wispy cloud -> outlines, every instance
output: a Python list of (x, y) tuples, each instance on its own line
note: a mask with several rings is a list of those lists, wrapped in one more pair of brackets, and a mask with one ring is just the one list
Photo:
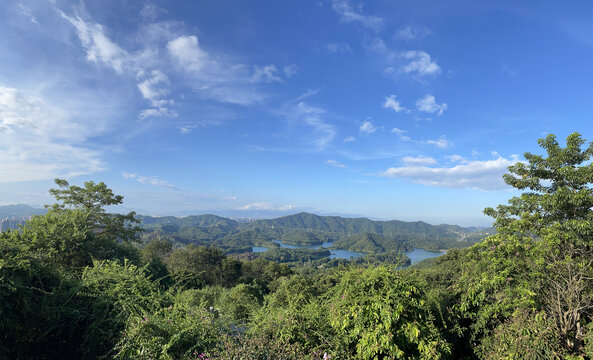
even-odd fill
[(391, 131), (392, 133), (397, 134), (401, 141), (411, 141), (412, 139), (408, 136), (406, 134), (407, 132), (408, 131), (397, 128), (393, 128)]
[(508, 166), (512, 165), (518, 162), (517, 156), (510, 159), (500, 157), (494, 160), (476, 161), (471, 161), (451, 167), (430, 167), (422, 165), (411, 164), (407, 166), (397, 167), (392, 167), (378, 174), (379, 176), (393, 178), (402, 178), (411, 180), (415, 182), (427, 185), (448, 188), (469, 188), (485, 190), (496, 190), (508, 188), (502, 179), (502, 175), (507, 171)]
[(264, 82), (262, 83), (282, 82), (282, 79), (278, 75), (278, 71), (275, 65), (257, 66), (257, 64), (254, 68), (254, 72), (252, 77), (250, 81), (253, 83), (257, 83)]
[(198, 37), (194, 35), (183, 35), (169, 41), (167, 45), (168, 52), (172, 60), (186, 76), (194, 91), (203, 98), (221, 102), (246, 106), (262, 102), (266, 96), (256, 85), (261, 82), (266, 83), (282, 81), (277, 75), (278, 71), (275, 65), (254, 66), (252, 71), (247, 65), (234, 63), (227, 57), (220, 54), (213, 56), (200, 47)]
[(414, 157), (408, 156), (403, 158), (402, 160), (405, 164), (410, 165), (433, 165), (437, 164), (437, 162), (434, 158), (430, 157), (426, 157), (421, 155), (420, 156)]
[[(151, 107), (140, 112), (140, 118), (155, 116), (177, 117), (173, 100), (166, 97), (172, 87), (188, 87), (202, 99), (245, 106), (261, 103), (267, 96), (262, 90), (262, 84), (282, 81), (278, 70), (274, 64), (260, 66), (237, 63), (224, 54), (209, 52), (202, 47), (197, 36), (183, 34), (183, 26), (173, 22), (152, 23), (141, 27), (136, 37), (135, 51), (129, 51), (116, 43), (107, 35), (108, 31), (104, 26), (77, 15), (69, 15), (54, 6), (55, 11), (73, 26), (89, 61), (111, 68), (119, 75), (135, 78), (141, 95), (150, 103)], [(289, 65), (283, 71), (287, 77), (294, 75), (296, 67)], [(181, 80), (172, 85), (169, 80), (171, 73)], [(160, 12), (157, 8), (147, 12)]]
[(387, 109), (391, 109), (397, 112), (407, 111), (406, 107), (401, 106), (400, 102), (396, 99), (396, 95), (391, 95), (387, 97), (385, 97), (385, 101), (383, 105), (383, 108)]
[(430, 34), (430, 30), (424, 26), (420, 25), (409, 25), (405, 27), (398, 30), (394, 36), (398, 39), (407, 41), (414, 40), (418, 40), (424, 38)]
[(340, 16), (340, 21), (347, 23), (357, 23), (366, 28), (374, 31), (378, 32), (383, 28), (384, 21), (381, 17), (368, 15), (364, 15), (360, 7), (356, 10), (350, 5), (349, 1), (345, 0), (333, 0), (332, 5), (333, 10)]
[(455, 154), (453, 155), (446, 156), (447, 160), (448, 158), (450, 162), (456, 162), (463, 163), (467, 162), (467, 159), (466, 159), (462, 156)]
[(335, 160), (331, 159), (328, 159), (325, 163), (331, 166), (341, 168), (346, 168), (346, 165), (339, 163)]
[(383, 59), (386, 65), (383, 72), (394, 76), (404, 74), (408, 74), (419, 80), (425, 81), (426, 78), (438, 75), (441, 71), (440, 66), (431, 57), (427, 52), (419, 50), (411, 50), (401, 51), (390, 48), (383, 39), (378, 37), (365, 44), (366, 49), (370, 52), (380, 55)]
[(450, 147), (452, 145), (450, 141), (446, 139), (446, 138), (444, 135), (439, 138), (440, 139), (432, 140), (428, 140), (422, 141), (423, 143), (436, 146), (437, 147), (443, 149)]
[(102, 152), (93, 148), (87, 142), (90, 137), (104, 132), (105, 122), (100, 120), (87, 124), (74, 116), (81, 109), (68, 106), (61, 106), (46, 100), (42, 94), (28, 94), (14, 88), (0, 86), (0, 183), (49, 179), (57, 177), (68, 177), (100, 171), (106, 167), (101, 159)]
[(331, 54), (344, 53), (348, 53), (352, 52), (352, 50), (349, 44), (345, 43), (330, 43), (326, 45), (326, 50)]
[(401, 54), (403, 58), (410, 61), (400, 69), (405, 73), (410, 73), (415, 74), (420, 76), (435, 75), (440, 73), (441, 69), (437, 63), (432, 60), (430, 55), (423, 51), (413, 50), (415, 51), (406, 51)]
[(378, 130), (378, 127), (374, 126), (370, 120), (367, 120), (363, 122), (359, 129), (360, 131), (364, 133), (369, 134), (373, 133)]
[(143, 176), (136, 173), (129, 173), (123, 172), (122, 176), (127, 179), (132, 179), (142, 184), (147, 184), (168, 189), (179, 190), (178, 188), (172, 185), (167, 181), (160, 179), (157, 177)]
[(255, 210), (278, 211), (289, 211), (297, 208), (297, 206), (288, 204), (287, 205), (277, 206), (269, 202), (262, 201), (260, 202), (254, 202), (237, 208), (237, 210)]
[(297, 65), (293, 64), (285, 66), (284, 65), (283, 71), (286, 77), (286, 78), (290, 78), (298, 73), (298, 69)]
[(425, 112), (432, 113), (438, 112), (438, 115), (442, 115), (443, 111), (447, 110), (447, 103), (438, 104), (434, 96), (430, 94), (426, 94), (423, 98), (416, 100), (416, 106), (417, 110)]
[(155, 116), (174, 117), (178, 114), (168, 106), (174, 102), (163, 97), (169, 92), (168, 88), (170, 83), (168, 78), (160, 69), (152, 69), (148, 66), (151, 62), (145, 58), (154, 52), (146, 49), (136, 54), (130, 53), (111, 40), (106, 34), (105, 29), (102, 25), (86, 21), (79, 16), (70, 16), (59, 9), (54, 8), (60, 16), (74, 26), (78, 37), (89, 61), (112, 68), (119, 75), (134, 74), (137, 80), (137, 86), (142, 96), (151, 103), (151, 108), (142, 110), (138, 116), (142, 119)]
[(355, 141), (355, 137), (353, 136), (346, 136), (348, 137), (344, 138), (343, 142), (346, 143)]
[(209, 54), (200, 48), (197, 36), (189, 35), (191, 36), (180, 36), (168, 42), (167, 47), (169, 53), (176, 62), (180, 66), (187, 71), (194, 72), (198, 72), (205, 68), (209, 61)]
[(290, 136), (297, 136), (299, 142), (307, 147), (306, 151), (321, 151), (336, 137), (336, 128), (326, 120), (327, 113), (325, 109), (317, 106), (311, 105), (304, 101), (295, 102), (291, 101), (285, 105), (283, 109), (277, 113), (287, 119), (290, 127), (300, 131), (291, 131)]
[(36, 18), (33, 14), (31, 10), (31, 9), (20, 3), (17, 3), (15, 6), (16, 11), (23, 16), (28, 18), (30, 22), (39, 25), (39, 24)]

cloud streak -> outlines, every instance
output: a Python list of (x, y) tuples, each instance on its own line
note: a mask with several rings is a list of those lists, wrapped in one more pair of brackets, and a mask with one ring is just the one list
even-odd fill
[(387, 97), (385, 97), (385, 101), (383, 105), (383, 108), (387, 109), (391, 109), (396, 112), (400, 112), (407, 111), (406, 107), (401, 106), (400, 102), (396, 99), (396, 95), (391, 95)]
[(105, 123), (98, 121), (92, 125), (84, 124), (73, 116), (76, 110), (54, 104), (46, 100), (42, 95), (25, 93), (17, 89), (0, 86), (0, 183), (49, 179), (57, 177), (68, 177), (91, 173), (103, 170), (106, 166), (101, 160), (102, 152), (92, 148), (86, 143), (90, 136), (99, 134), (103, 131)]
[(349, 1), (345, 0), (334, 0), (332, 3), (332, 8), (340, 17), (340, 21), (346, 23), (356, 23), (368, 29), (378, 32), (381, 30), (384, 24), (384, 20), (380, 17), (362, 14), (361, 9), (356, 10), (350, 5)]
[(506, 172), (508, 167), (518, 162), (517, 156), (507, 159), (499, 156), (497, 159), (481, 161), (468, 161), (461, 164), (449, 167), (430, 167), (425, 165), (435, 164), (429, 160), (424, 164), (412, 162), (405, 166), (389, 168), (377, 175), (382, 177), (407, 179), (417, 183), (432, 186), (457, 189), (468, 188), (484, 190), (497, 190), (509, 188), (502, 179), (502, 175)]
[(426, 94), (423, 98), (416, 100), (416, 106), (417, 110), (429, 113), (438, 113), (439, 117), (447, 108), (447, 103), (438, 104), (434, 96), (430, 94)]
[(160, 179), (156, 177), (143, 176), (136, 173), (127, 173), (125, 172), (121, 175), (126, 179), (132, 179), (142, 184), (147, 184), (168, 189), (179, 190), (180, 189), (172, 185), (168, 182), (164, 180)]

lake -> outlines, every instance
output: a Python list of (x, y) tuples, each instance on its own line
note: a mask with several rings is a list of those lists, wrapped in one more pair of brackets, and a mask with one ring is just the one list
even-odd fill
[[(336, 259), (334, 258), (345, 259), (356, 258), (364, 256), (364, 254), (341, 249), (335, 249), (337, 250), (330, 249), (330, 259)], [(327, 242), (320, 245), (311, 245), (307, 246), (301, 245), (285, 244), (278, 240), (274, 240), (281, 248), (296, 249), (302, 248), (315, 250), (321, 248), (327, 248), (332, 246), (334, 242)], [(263, 252), (267, 251), (269, 249), (266, 247), (259, 247), (255, 246), (251, 248), (254, 253)]]
[[(416, 248), (412, 251), (406, 252), (404, 253), (411, 259), (411, 265), (415, 264), (422, 260), (443, 255), (445, 252), (439, 252), (427, 251), (420, 248)], [(342, 249), (336, 249), (334, 250), (330, 249), (330, 259), (346, 259), (362, 257), (364, 254), (357, 252), (350, 251)], [(296, 249), (300, 248), (311, 249), (328, 248), (332, 246), (334, 242), (327, 242), (320, 245), (313, 245), (305, 246), (301, 245), (285, 244), (278, 240), (274, 240), (281, 248)], [(255, 253), (264, 252), (269, 249), (266, 247), (253, 246), (251, 250)]]

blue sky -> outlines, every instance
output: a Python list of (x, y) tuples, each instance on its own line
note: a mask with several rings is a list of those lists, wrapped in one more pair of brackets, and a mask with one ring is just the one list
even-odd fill
[(236, 216), (275, 216), (299, 211), (467, 225), (489, 225), (491, 220), (482, 215), (483, 208), (505, 202), (515, 193), (500, 180), (503, 173), (527, 151), (540, 152), (536, 140), (552, 132), (561, 140), (574, 131), (593, 141), (593, 3), (589, 1), (302, 1), (24, 1), (8, 1), (0, 3), (0, 204), (25, 203), (36, 205), (52, 202), (47, 192), (56, 176), (77, 184), (90, 180), (103, 181), (125, 198), (125, 208), (149, 214), (213, 213)]

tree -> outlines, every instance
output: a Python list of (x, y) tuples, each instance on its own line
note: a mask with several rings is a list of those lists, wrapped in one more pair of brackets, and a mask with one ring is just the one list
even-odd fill
[(81, 211), (88, 214), (90, 221), (94, 222), (95, 232), (105, 237), (111, 237), (123, 242), (138, 241), (137, 234), (143, 230), (135, 224), (140, 223), (135, 217), (135, 212), (131, 212), (126, 215), (105, 213), (105, 206), (118, 205), (123, 202), (123, 196), (117, 195), (102, 182), (96, 184), (92, 181), (84, 183), (84, 187), (80, 187), (75, 185), (70, 185), (65, 179), (55, 179), (55, 183), (60, 187), (50, 189), (49, 192), (60, 202), (47, 207), (57, 212), (61, 212), (67, 209)]
[(546, 151), (548, 157), (525, 153), (526, 162), (521, 162), (509, 167), (509, 173), (503, 176), (506, 183), (524, 192), (521, 196), (511, 198), (507, 205), (499, 205), (496, 209), (486, 208), (485, 213), (495, 218), (495, 226), (503, 243), (518, 240), (530, 244), (529, 249), (535, 257), (530, 264), (532, 281), (540, 282), (540, 299), (546, 311), (555, 324), (567, 347), (576, 354), (581, 353), (581, 343), (584, 337), (583, 323), (588, 321), (593, 309), (593, 162), (593, 142), (587, 147), (582, 146), (587, 142), (577, 132), (567, 136), (565, 148), (561, 148), (553, 134), (537, 141)]
[(133, 211), (127, 215), (105, 213), (104, 206), (121, 204), (123, 197), (115, 194), (103, 183), (96, 184), (92, 182), (85, 183), (85, 187), (70, 186), (66, 180), (56, 179), (59, 189), (50, 189), (50, 193), (56, 197), (58, 203), (50, 206), (47, 214), (33, 217), (14, 237), (25, 243), (30, 247), (30, 251), (36, 253), (39, 258), (54, 265), (65, 267), (81, 267), (91, 265), (93, 259), (110, 259), (137, 258), (137, 251), (130, 246), (132, 242), (138, 241), (138, 232), (143, 231), (138, 226)]
[(440, 335), (433, 321), (426, 299), (425, 293), (414, 283), (403, 278), (393, 268), (383, 267), (355, 268), (344, 273), (341, 280), (337, 285), (331, 298), (330, 321), (338, 336), (339, 348), (348, 358), (367, 359), (436, 359), (446, 358), (450, 353), (450, 347)]

